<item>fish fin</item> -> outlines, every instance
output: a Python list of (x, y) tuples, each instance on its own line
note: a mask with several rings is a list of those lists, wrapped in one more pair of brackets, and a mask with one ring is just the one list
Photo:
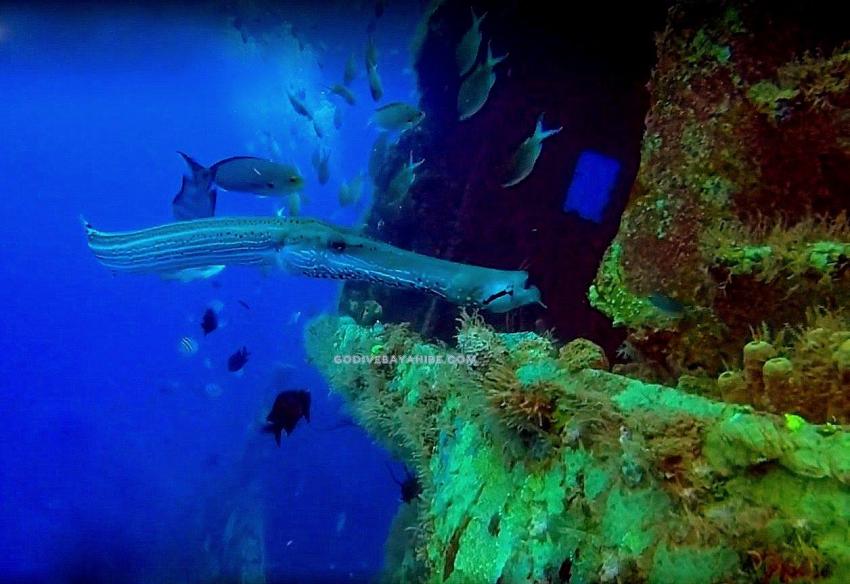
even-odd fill
[(486, 63), (487, 67), (492, 69), (496, 65), (500, 63), (506, 59), (509, 55), (509, 53), (505, 53), (505, 54), (498, 57), (494, 57), (492, 53), (491, 45), (491, 41), (488, 40), (487, 57)]
[(226, 265), (212, 265), (199, 268), (190, 268), (169, 272), (163, 272), (159, 274), (163, 279), (170, 280), (177, 280), (184, 283), (194, 280), (201, 279), (206, 279), (215, 276), (225, 269)]
[(206, 176), (209, 170), (194, 159), (192, 157), (181, 151), (176, 152), (184, 159), (192, 174), (193, 178), (199, 181), (203, 180)]
[(473, 26), (478, 26), (484, 19), (487, 16), (488, 12), (486, 12), (486, 11), (479, 16), (476, 16), (475, 12), (473, 7), (470, 7), (470, 11), (473, 19)]
[(172, 211), (174, 216), (178, 221), (182, 221), (202, 218), (206, 218), (214, 216), (217, 199), (217, 191), (213, 188), (202, 189), (194, 182), (194, 178), (191, 179), (184, 176), (182, 179), (181, 189), (175, 196), (172, 202)]
[(96, 231), (90, 222), (88, 222), (82, 214), (79, 215), (79, 219), (86, 232), (87, 238), (91, 238), (96, 232)]
[(545, 112), (539, 115), (536, 126), (534, 135), (535, 139), (542, 142), (544, 140), (562, 131), (563, 127), (560, 127), (547, 130), (543, 130), (543, 119)]

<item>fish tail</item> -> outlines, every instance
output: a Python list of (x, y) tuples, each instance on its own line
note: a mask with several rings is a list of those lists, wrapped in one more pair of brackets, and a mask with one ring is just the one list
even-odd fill
[(562, 131), (563, 127), (560, 127), (547, 130), (543, 130), (543, 119), (545, 112), (539, 115), (535, 131), (535, 137), (538, 141), (542, 141)]
[(495, 58), (492, 53), (491, 43), (492, 42), (488, 41), (487, 62), (487, 67), (491, 68), (505, 60), (509, 56), (509, 52)]
[(480, 24), (487, 15), (488, 14), (486, 11), (479, 16), (476, 15), (473, 7), (470, 7), (470, 11), (472, 15), (473, 21), (473, 26), (475, 26), (480, 25)]
[(79, 219), (86, 232), (87, 238), (91, 238), (96, 232), (96, 231), (90, 222), (86, 220), (86, 218), (80, 213)]
[(177, 151), (179, 155), (183, 158), (190, 170), (192, 174), (193, 179), (197, 180), (201, 180), (207, 172), (207, 169), (190, 156), (185, 153), (181, 151)]

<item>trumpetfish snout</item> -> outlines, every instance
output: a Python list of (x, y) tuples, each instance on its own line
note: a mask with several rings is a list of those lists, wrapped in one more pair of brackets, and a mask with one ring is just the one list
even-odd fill
[(152, 273), (183, 280), (209, 276), (228, 266), (278, 267), (289, 273), (308, 277), (364, 281), (405, 289), (419, 290), (439, 296), (454, 304), (475, 306), (495, 312), (505, 312), (531, 303), (541, 303), (539, 290), (529, 283), (527, 272), (500, 270), (452, 262), (404, 250), (363, 236), (351, 230), (338, 227), (314, 219), (271, 217), (223, 217), (178, 222), (130, 232), (103, 232), (84, 222), (90, 249), (102, 264), (115, 272)]

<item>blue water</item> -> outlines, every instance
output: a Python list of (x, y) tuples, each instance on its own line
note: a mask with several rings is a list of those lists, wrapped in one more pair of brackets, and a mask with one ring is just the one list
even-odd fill
[[(322, 94), (323, 87), (340, 81), (345, 61), (352, 50), (361, 64), (371, 6), (359, 10), (341, 3), (312, 10), (293, 9), (286, 16), (305, 48), (278, 22), (268, 23), (274, 33), (244, 42), (223, 13), (148, 13), (123, 10), (68, 13), (6, 8), (0, 15), (0, 394), (0, 580), (68, 581), (75, 573), (88, 582), (197, 582), (210, 561), (204, 543), (220, 536), (229, 513), (247, 500), (261, 502), (267, 572), (273, 582), (326, 577), (359, 580), (375, 574), (382, 562), (382, 546), (400, 494), (387, 470), (388, 456), (357, 428), (327, 429), (342, 418), (341, 403), (304, 359), (301, 329), (311, 315), (336, 308), (337, 284), (228, 268), (219, 278), (183, 284), (150, 276), (111, 275), (88, 252), (78, 215), (104, 230), (140, 228), (172, 220), (170, 205), (185, 167), (175, 151), (182, 150), (207, 164), (232, 155), (273, 156), (266, 135), (273, 135), (284, 158), (296, 164), (308, 180), (303, 214), (352, 225), (360, 219), (369, 201), (342, 212), (337, 202), (338, 183), (363, 169), (376, 131), (366, 125), (373, 107), (363, 74), (353, 83), (360, 102), (353, 108)], [(389, 7), (376, 32), (387, 101), (416, 99), (408, 47), (417, 15)], [(299, 426), (280, 448), (257, 431), (278, 390), (307, 387), (313, 395), (313, 421)], [(319, 186), (309, 160), (317, 142), (310, 126), (290, 109), (284, 89), (302, 89), (327, 133), (323, 143), (332, 151), (330, 184)], [(279, 201), (223, 192), (217, 214), (272, 214)], [(223, 327), (204, 339), (199, 323), (205, 308), (219, 300)], [(244, 344), (252, 354), (242, 376), (227, 372), (226, 357)], [(276, 363), (294, 367), (286, 387), (271, 385)], [(177, 349), (184, 335), (199, 340), (199, 353), (187, 357)], [(342, 130), (333, 129), (331, 102), (345, 109)], [(202, 388), (211, 381), (223, 387), (222, 396), (212, 399)]]

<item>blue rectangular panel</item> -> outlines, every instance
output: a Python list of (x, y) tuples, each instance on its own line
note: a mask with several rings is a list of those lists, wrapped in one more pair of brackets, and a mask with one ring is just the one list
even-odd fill
[(616, 159), (588, 150), (580, 154), (573, 177), (566, 196), (563, 207), (564, 212), (574, 211), (581, 217), (598, 223), (602, 222), (602, 216), (616, 182), (621, 165)]

